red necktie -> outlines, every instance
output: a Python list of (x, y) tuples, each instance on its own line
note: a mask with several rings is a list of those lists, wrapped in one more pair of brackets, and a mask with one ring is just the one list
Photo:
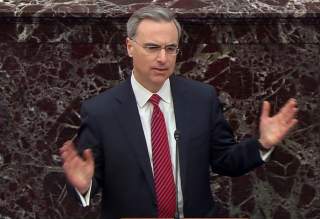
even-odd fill
[(157, 199), (158, 213), (158, 218), (170, 218), (174, 217), (176, 202), (175, 185), (173, 176), (172, 165), (170, 155), (168, 139), (166, 127), (164, 117), (158, 105), (160, 100), (160, 98), (157, 94), (153, 94), (149, 101), (154, 105), (153, 110), (151, 124), (151, 131), (152, 153), (153, 162), (154, 178), (155, 187)]

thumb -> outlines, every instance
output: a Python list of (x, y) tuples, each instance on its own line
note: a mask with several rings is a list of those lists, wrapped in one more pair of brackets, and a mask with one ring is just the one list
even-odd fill
[(84, 160), (90, 164), (94, 164), (94, 160), (93, 155), (91, 149), (86, 149), (83, 154), (83, 156)]
[(268, 101), (264, 101), (263, 103), (261, 117), (259, 118), (263, 119), (268, 118), (270, 114), (270, 109), (271, 107), (269, 102)]

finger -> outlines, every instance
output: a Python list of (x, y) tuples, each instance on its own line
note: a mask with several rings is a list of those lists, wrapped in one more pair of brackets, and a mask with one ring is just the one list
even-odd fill
[(76, 150), (73, 142), (69, 140), (70, 141), (66, 141), (63, 146), (60, 150), (60, 154), (64, 162), (65, 162), (72, 159), (76, 156), (78, 156), (77, 150)]
[(75, 150), (75, 146), (73, 141), (71, 140), (69, 140), (65, 142), (63, 146), (68, 150)]
[(81, 159), (79, 156), (75, 156), (75, 157), (71, 159), (67, 159), (63, 164), (63, 167), (65, 171), (72, 171), (73, 169), (81, 167), (81, 166), (83, 163), (82, 157)]
[(296, 119), (292, 119), (288, 124), (288, 128), (289, 130), (293, 128), (298, 122), (298, 120)]
[(69, 152), (65, 151), (60, 153), (60, 157), (61, 157), (64, 163), (66, 160), (66, 158), (68, 153)]
[(284, 116), (291, 113), (294, 108), (296, 108), (297, 104), (296, 100), (292, 98), (288, 100), (284, 106), (280, 109), (280, 113), (284, 115)]
[(281, 136), (283, 136), (279, 139), (283, 139), (289, 132), (297, 123), (299, 121), (296, 119), (291, 120), (286, 126), (283, 126), (283, 128), (281, 132)]
[(67, 140), (69, 141), (64, 142), (63, 146), (59, 149), (60, 153), (64, 153), (63, 152), (71, 149), (74, 148), (74, 145), (72, 141), (71, 140)]
[(291, 98), (289, 101), (288, 108), (289, 113), (294, 114), (296, 113), (297, 109), (297, 101), (295, 99)]
[(299, 110), (299, 109), (295, 107), (293, 108), (292, 108), (290, 113), (287, 118), (288, 118), (288, 122), (294, 118), (295, 118)]
[(69, 162), (76, 157), (79, 157), (78, 153), (74, 150), (70, 150), (63, 152), (63, 154), (61, 156), (64, 162)]
[(73, 143), (73, 141), (72, 140), (68, 140), (63, 144), (66, 145), (72, 145)]
[(91, 149), (86, 149), (83, 154), (84, 159), (87, 163), (88, 161), (88, 164), (92, 165), (94, 164), (94, 160), (93, 155)]
[(269, 117), (270, 113), (270, 109), (271, 107), (269, 102), (268, 101), (264, 101), (263, 104), (262, 108), (261, 119), (265, 119)]
[(282, 120), (283, 120), (287, 123), (288, 123), (294, 118), (298, 111), (297, 104), (295, 100), (294, 99), (290, 99), (287, 104), (282, 108), (284, 109), (281, 109), (281, 112), (279, 116), (280, 116)]

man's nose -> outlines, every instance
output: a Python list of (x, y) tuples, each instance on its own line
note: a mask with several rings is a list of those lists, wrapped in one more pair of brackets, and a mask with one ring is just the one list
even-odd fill
[(167, 58), (167, 55), (165, 49), (166, 48), (162, 48), (159, 52), (157, 56), (157, 61), (161, 62), (162, 63), (166, 62)]

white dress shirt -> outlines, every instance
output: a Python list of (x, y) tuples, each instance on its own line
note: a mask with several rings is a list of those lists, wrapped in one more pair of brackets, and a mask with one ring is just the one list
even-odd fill
[[(133, 73), (131, 76), (131, 83), (136, 100), (139, 113), (144, 133), (146, 140), (149, 157), (151, 166), (153, 171), (152, 155), (151, 134), (151, 120), (153, 109), (153, 105), (148, 101), (153, 94), (153, 93), (148, 90), (141, 85), (135, 78)], [(174, 136), (174, 133), (176, 129), (176, 125), (174, 113), (174, 109), (172, 97), (170, 84), (170, 80), (168, 78), (161, 88), (157, 93), (161, 98), (159, 106), (164, 116), (165, 121), (167, 130), (171, 159), (173, 170), (173, 175), (175, 179), (175, 170), (176, 144)], [(178, 204), (180, 215), (180, 217), (183, 217), (183, 197), (181, 187), (181, 182), (180, 169), (178, 165)], [(85, 196), (82, 195), (77, 191), (80, 197), (81, 202), (84, 207), (88, 206), (90, 202), (91, 184), (89, 190)], [(260, 153), (262, 160), (266, 161), (272, 152), (273, 148), (267, 152), (260, 151)]]
[[(141, 121), (144, 133), (146, 140), (149, 157), (151, 165), (153, 171), (152, 155), (151, 134), (151, 120), (153, 109), (152, 103), (148, 101), (151, 97), (154, 94), (148, 90), (141, 85), (135, 78), (133, 73), (131, 77), (131, 82), (133, 90), (136, 100)], [(176, 142), (174, 137), (174, 133), (176, 129), (176, 125), (174, 113), (174, 109), (169, 79), (167, 79), (161, 88), (157, 93), (161, 98), (159, 103), (159, 107), (161, 110), (164, 116), (168, 136), (168, 140), (174, 179), (176, 183), (175, 175), (176, 165), (175, 167), (176, 149)], [(181, 182), (180, 169), (178, 165), (178, 204), (180, 215), (183, 218), (183, 199), (181, 187)]]

